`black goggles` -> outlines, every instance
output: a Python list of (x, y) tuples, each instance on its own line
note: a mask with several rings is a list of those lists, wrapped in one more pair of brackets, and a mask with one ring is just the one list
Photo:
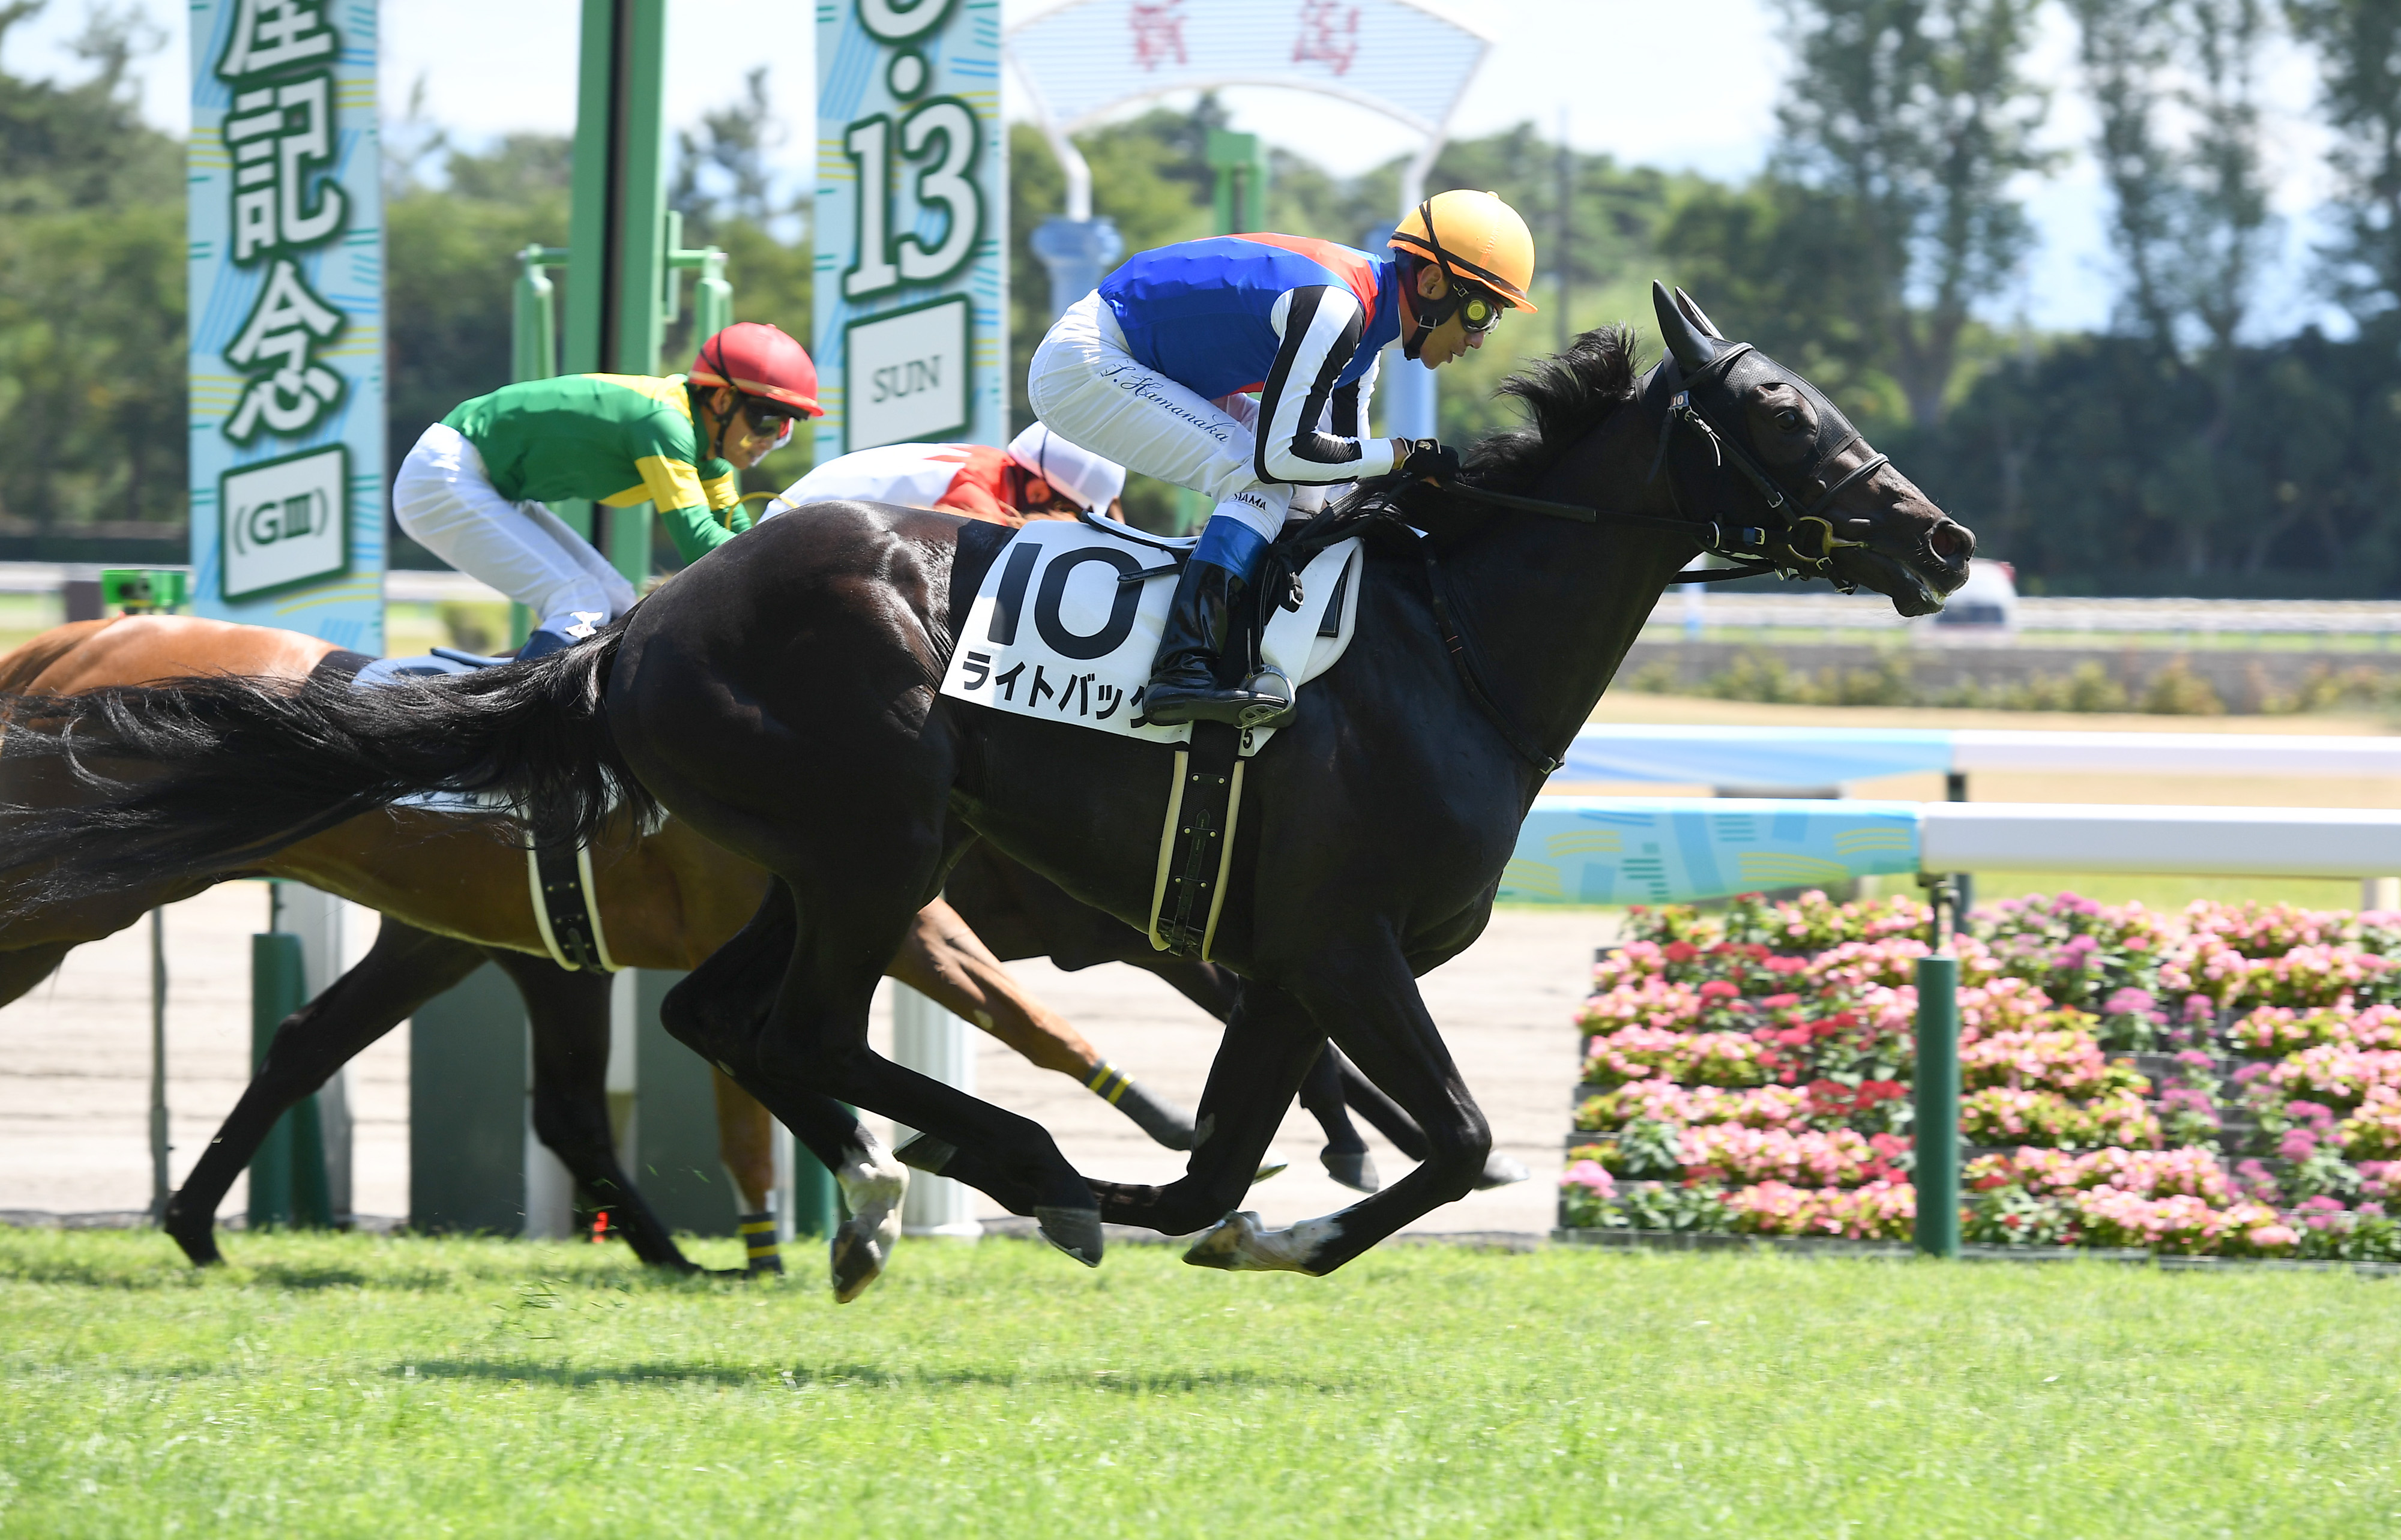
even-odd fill
[(1466, 331), (1475, 334), (1488, 333), (1497, 325), (1507, 307), (1493, 294), (1473, 284), (1461, 279), (1455, 274), (1449, 277), (1455, 300), (1454, 311)]
[(747, 396), (742, 399), (742, 411), (754, 432), (781, 432), (795, 415), (785, 405), (761, 397)]

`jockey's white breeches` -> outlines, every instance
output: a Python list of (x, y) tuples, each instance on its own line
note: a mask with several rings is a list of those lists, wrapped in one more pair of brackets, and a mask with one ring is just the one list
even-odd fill
[(496, 490), (474, 445), (452, 428), (437, 423), (427, 429), (398, 470), (392, 494), (394, 513), (402, 531), (455, 568), (477, 578), (533, 612), (538, 629), (552, 630), (576, 640), (630, 609), (638, 597), (631, 584), (591, 546), (540, 502), (512, 502)]
[(1033, 357), (1028, 376), (1028, 402), (1044, 425), (1087, 451), (1212, 499), (1214, 516), (1232, 517), (1270, 541), (1283, 525), (1297, 491), (1307, 493), (1311, 509), (1323, 499), (1323, 489), (1259, 482), (1255, 463), (1254, 429), (1235, 414), (1253, 405), (1245, 397), (1212, 402), (1133, 359), (1114, 315), (1094, 292), (1069, 307), (1052, 326)]

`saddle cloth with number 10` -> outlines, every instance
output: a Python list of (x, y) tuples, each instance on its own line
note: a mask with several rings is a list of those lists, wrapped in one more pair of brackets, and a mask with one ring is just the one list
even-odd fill
[[(1192, 727), (1151, 725), (1141, 715), (1139, 695), (1148, 679), (1174, 586), (1173, 553), (1190, 551), (1193, 540), (1173, 541), (1132, 531), (1122, 537), (1083, 521), (1032, 521), (1017, 531), (982, 577), (940, 687), (940, 694), (994, 709), (1169, 744), (1188, 743)], [(1347, 648), (1354, 629), (1362, 558), (1359, 540), (1351, 538), (1318, 552), (1299, 575), (1303, 601), (1298, 610), (1276, 609), (1259, 643), (1261, 655), (1299, 688), (1330, 668)], [(1272, 729), (1244, 734), (1244, 756), (1265, 746)]]

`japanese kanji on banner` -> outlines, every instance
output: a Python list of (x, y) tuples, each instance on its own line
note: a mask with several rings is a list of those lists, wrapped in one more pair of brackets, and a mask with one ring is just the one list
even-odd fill
[(187, 153), (190, 422), (190, 537), (195, 609), (205, 616), (299, 630), (371, 655), (382, 651), (384, 445), (380, 158), (376, 97), (377, 7), (372, 0), (192, 0), (192, 128)]

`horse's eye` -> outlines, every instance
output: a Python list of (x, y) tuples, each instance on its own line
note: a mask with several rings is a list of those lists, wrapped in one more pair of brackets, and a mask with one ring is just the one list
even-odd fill
[(1788, 433), (1798, 432), (1802, 427), (1802, 417), (1796, 408), (1787, 407), (1778, 411), (1776, 415), (1776, 421), (1780, 429)]

